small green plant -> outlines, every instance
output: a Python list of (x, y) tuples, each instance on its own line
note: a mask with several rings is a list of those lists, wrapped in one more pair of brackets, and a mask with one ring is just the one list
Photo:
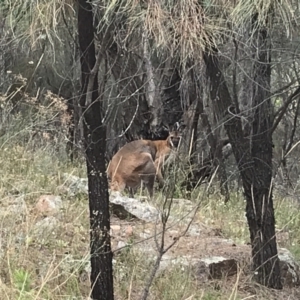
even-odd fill
[(222, 295), (218, 292), (210, 291), (206, 293), (205, 293), (202, 298), (202, 300), (217, 300), (222, 299), (221, 296)]
[(24, 293), (29, 293), (31, 290), (31, 285), (32, 281), (31, 276), (29, 272), (23, 269), (15, 269), (13, 273), (13, 281), (15, 288), (19, 291), (20, 295), (20, 298), (23, 294)]

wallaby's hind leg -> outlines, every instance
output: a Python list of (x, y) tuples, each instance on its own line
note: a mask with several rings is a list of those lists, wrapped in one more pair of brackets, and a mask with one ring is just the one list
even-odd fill
[(132, 198), (134, 198), (134, 189), (130, 187), (128, 188), (129, 192), (129, 196)]
[(134, 198), (135, 193), (136, 195), (137, 189), (137, 188), (128, 187), (129, 196), (132, 198)]
[(145, 182), (145, 185), (148, 191), (150, 197), (152, 200), (153, 196), (154, 185), (155, 179), (155, 175), (149, 175), (148, 179), (147, 177), (147, 182)]

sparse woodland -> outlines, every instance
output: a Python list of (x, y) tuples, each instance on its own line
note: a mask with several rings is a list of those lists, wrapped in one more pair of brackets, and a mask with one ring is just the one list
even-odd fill
[[(126, 0), (29, 0), (2, 0), (0, 4), (0, 204), (0, 289), (1, 299), (133, 299), (205, 299), (300, 299), (299, 286), (286, 287), (278, 256), (279, 246), (288, 249), (296, 261), (300, 263), (299, 160), (300, 46), (300, 3), (296, 0), (152, 0), (146, 1)], [(140, 220), (118, 219), (111, 206), (106, 168), (113, 155), (128, 142), (139, 139), (161, 140), (167, 138), (170, 130), (176, 122), (182, 126), (182, 136), (175, 162), (164, 170), (165, 184), (163, 188), (156, 187), (153, 204), (161, 213), (161, 219), (150, 225)], [(188, 268), (160, 269), (164, 255), (172, 252), (177, 258), (190, 256), (188, 246), (183, 252), (182, 243), (189, 244), (188, 233), (194, 223), (204, 228), (192, 242), (195, 253), (202, 257), (208, 256), (200, 242), (217, 231), (222, 238), (232, 240), (235, 245), (249, 245), (249, 263), (247, 267), (240, 265), (237, 274), (219, 279), (203, 280), (193, 278)], [(62, 199), (62, 208), (55, 213), (37, 211), (36, 203), (41, 195), (55, 195)], [(88, 193), (72, 193), (64, 174), (88, 179)], [(154, 260), (148, 252), (142, 252), (140, 244), (150, 238), (146, 235), (153, 236)], [(186, 218), (187, 208), (191, 205), (193, 213)], [(122, 242), (127, 242), (118, 250), (114, 244)], [(147, 194), (141, 189), (137, 198)], [(178, 237), (170, 239), (175, 230)]]

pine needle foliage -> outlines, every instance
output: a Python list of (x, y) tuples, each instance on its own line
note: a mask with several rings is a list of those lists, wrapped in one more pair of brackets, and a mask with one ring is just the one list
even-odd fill
[[(254, 14), (258, 17), (257, 25), (265, 25), (268, 17), (271, 13), (275, 20), (283, 25), (287, 35), (291, 34), (292, 30), (298, 23), (297, 14), (299, 3), (295, 0), (242, 0), (238, 1), (230, 0), (150, 0), (146, 1), (136, 0), (91, 0), (93, 7), (100, 17), (94, 22), (98, 32), (112, 24), (117, 25), (116, 32), (122, 27), (122, 35), (124, 43), (134, 35), (143, 33), (149, 40), (156, 51), (174, 57), (178, 56), (183, 63), (190, 59), (200, 59), (204, 50), (208, 51), (222, 42), (224, 37), (232, 35), (235, 29), (248, 24)], [(64, 26), (71, 22), (76, 22), (77, 0), (5, 0), (0, 2), (0, 14), (5, 17), (5, 24), (13, 33), (16, 40), (22, 42), (29, 39), (33, 46), (41, 39), (47, 39), (54, 46), (54, 39), (60, 40), (59, 27)]]
[(216, 48), (222, 42), (224, 38), (232, 35), (239, 27), (244, 26), (251, 21), (252, 16), (257, 15), (258, 20), (257, 25), (265, 26), (268, 16), (272, 15), (273, 19), (283, 24), (287, 35), (291, 35), (292, 29), (297, 23), (296, 12), (298, 5), (294, 0), (243, 0), (239, 1), (227, 0), (151, 0), (147, 1), (129, 0), (95, 0), (93, 3), (95, 9), (101, 10), (101, 21), (98, 25), (98, 29), (104, 27), (103, 22), (109, 25), (117, 19), (125, 30), (125, 35), (122, 40), (126, 41), (133, 32), (142, 32), (151, 42), (156, 51), (167, 54), (172, 57), (179, 57), (182, 64), (189, 59), (200, 59), (204, 50), (209, 51), (212, 47)]
[(292, 0), (244, 0), (240, 1), (237, 1), (237, 3), (233, 8), (231, 16), (234, 23), (238, 26), (243, 26), (247, 23), (251, 22), (252, 17), (255, 15), (257, 19), (256, 22), (257, 26), (263, 27), (267, 26), (272, 26), (269, 16), (275, 17), (274, 20), (276, 20), (283, 25), (286, 31), (287, 35), (289, 35), (293, 26), (297, 25), (297, 18), (295, 17), (295, 13), (298, 8), (298, 3)]
[(71, 0), (50, 0), (52, 1), (44, 0), (5, 0), (0, 2), (0, 15), (2, 15), (3, 25), (5, 25), (16, 40), (22, 43), (29, 40), (34, 48), (39, 39), (47, 39), (53, 46), (53, 39), (61, 39), (58, 32), (59, 26), (66, 26), (66, 23), (75, 21), (76, 14), (75, 13), (77, 1)]

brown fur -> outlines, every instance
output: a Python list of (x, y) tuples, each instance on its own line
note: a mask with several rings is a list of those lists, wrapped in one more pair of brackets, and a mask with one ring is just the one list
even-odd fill
[(165, 183), (161, 172), (166, 159), (170, 154), (173, 148), (177, 148), (180, 140), (180, 134), (176, 131), (170, 133), (169, 137), (165, 140), (158, 140), (154, 141), (141, 139), (129, 143), (123, 146), (113, 157), (108, 167), (108, 177), (110, 180), (110, 189), (113, 191), (123, 191), (126, 187), (131, 189), (131, 194), (133, 197), (133, 192), (139, 187), (142, 181), (144, 182), (151, 198), (153, 195), (153, 189), (156, 176), (161, 186)]

